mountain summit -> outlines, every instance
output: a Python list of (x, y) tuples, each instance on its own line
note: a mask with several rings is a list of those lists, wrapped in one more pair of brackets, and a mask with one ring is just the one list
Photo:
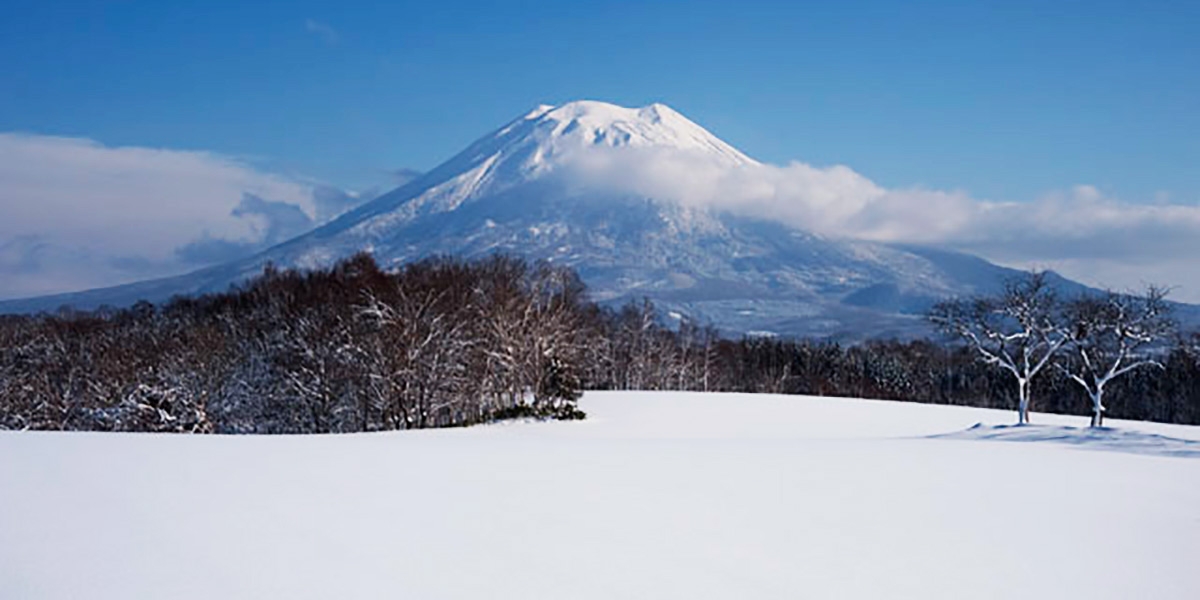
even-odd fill
[(553, 163), (554, 159), (574, 150), (591, 146), (628, 147), (661, 147), (708, 153), (730, 164), (758, 164), (751, 159), (666, 105), (658, 103), (634, 109), (596, 101), (574, 101), (558, 107), (542, 105), (467, 149), (462, 155), (483, 154), (495, 149), (497, 155), (507, 158), (516, 157), (528, 167)]
[(575, 101), (560, 106), (542, 105), (476, 142), (420, 179), (381, 198), (356, 215), (367, 222), (357, 223), (364, 231), (383, 232), (417, 216), (454, 210), (471, 201), (500, 195), (520, 186), (564, 174), (564, 169), (577, 167), (608, 152), (615, 154), (625, 150), (638, 149), (677, 152), (707, 159), (720, 166), (755, 165), (759, 164), (669, 107), (658, 103), (634, 109), (596, 101)]
[[(918, 313), (939, 297), (992, 290), (1014, 272), (974, 257), (939, 250), (828, 238), (773, 222), (687, 202), (661, 191), (663, 182), (702, 186), (711, 172), (742, 169), (752, 173), (760, 164), (662, 103), (633, 109), (595, 101), (577, 101), (558, 106), (540, 106), (480, 139), (435, 169), (311, 232), (245, 259), (172, 278), (38, 299), (0, 303), (0, 311), (28, 311), (73, 304), (84, 309), (102, 304), (125, 305), (140, 299), (162, 300), (176, 294), (219, 291), (259, 272), (269, 262), (285, 267), (318, 268), (359, 251), (370, 251), (385, 267), (440, 253), (472, 257), (500, 251), (568, 265), (578, 270), (597, 300), (616, 304), (649, 296), (673, 318), (710, 322), (730, 333), (815, 335), (848, 339), (913, 335), (927, 331)], [(635, 185), (647, 159), (668, 172), (655, 175), (659, 185)]]

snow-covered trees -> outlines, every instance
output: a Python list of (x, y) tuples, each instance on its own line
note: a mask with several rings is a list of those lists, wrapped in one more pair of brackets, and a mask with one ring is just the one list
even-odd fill
[(986, 364), (997, 366), (1011, 374), (1017, 384), (1018, 394), (1018, 423), (1028, 423), (1032, 381), (1051, 363), (1060, 349), (1071, 339), (1059, 318), (1059, 304), (1045, 272), (1034, 272), (1006, 283), (1002, 293), (993, 297), (983, 296), (967, 300), (956, 299), (939, 303), (931, 310), (930, 318), (940, 329), (964, 339)]
[(950, 300), (937, 304), (928, 315), (939, 328), (964, 340), (984, 363), (998, 367), (1010, 373), (1017, 381), (1019, 422), (1027, 424), (1031, 385), (1035, 377), (1051, 364), (1087, 394), (1092, 427), (1101, 427), (1105, 411), (1104, 398), (1108, 385), (1114, 380), (1143, 367), (1166, 369), (1154, 353), (1167, 354), (1162, 347), (1155, 348), (1176, 330), (1169, 317), (1170, 305), (1165, 301), (1166, 289), (1151, 286), (1141, 294), (1107, 292), (1100, 294), (1086, 293), (1076, 298), (1062, 301), (1049, 285), (1045, 272), (1033, 272), (1008, 283), (1000, 295)]
[(572, 270), (541, 263), (534, 270), (530, 279), (531, 329), (528, 338), (530, 345), (528, 367), (532, 373), (534, 407), (539, 413), (556, 414), (570, 413), (582, 390), (580, 379), (588, 336), (585, 306), (584, 285)]
[(1101, 296), (1085, 296), (1066, 304), (1065, 317), (1071, 337), (1071, 359), (1062, 361), (1060, 367), (1085, 390), (1091, 402), (1092, 414), (1091, 427), (1102, 426), (1105, 409), (1103, 402), (1106, 386), (1112, 381), (1142, 367), (1165, 368), (1161, 362), (1148, 351), (1151, 345), (1162, 340), (1174, 331), (1174, 326), (1168, 317), (1170, 307), (1165, 301), (1166, 291), (1161, 288), (1151, 287), (1142, 294), (1137, 295), (1108, 292)]
[(1194, 332), (1189, 335), (1184, 335), (1180, 336), (1177, 350), (1200, 367), (1200, 332)]
[(328, 270), (306, 273), (268, 269), (261, 277), (230, 293), (173, 301), (160, 308), (144, 304), (124, 311), (0, 319), (0, 426), (11, 428), (253, 432), (332, 432), (452, 426), (486, 421), (514, 406), (527, 407), (526, 414), (578, 418), (575, 402), (580, 393), (593, 306), (585, 300), (583, 286), (570, 270), (501, 257), (472, 262), (438, 258), (407, 265), (396, 273), (383, 273), (368, 255), (358, 255)]
[(1040, 410), (1102, 416), (1200, 424), (1200, 338), (1181, 337), (1171, 347), (1161, 290), (1138, 296), (1111, 294), (1060, 302), (1040, 275), (1014, 282), (994, 297), (944, 303), (934, 312), (937, 323), (972, 343), (947, 347), (930, 342), (876, 342), (847, 346), (826, 342), (756, 337), (729, 340), (677, 313), (665, 315), (647, 300), (614, 310), (589, 301), (577, 276), (568, 269), (498, 255), (470, 262), (438, 257), (385, 273), (365, 254), (326, 270), (309, 273), (269, 269), (260, 277), (232, 292), (113, 311), (0, 318), (0, 429), (77, 429), (249, 433), (345, 432), (466, 425), (509, 416), (578, 417), (575, 401), (583, 389), (626, 389), (761, 392), (862, 397), (994, 407), (1008, 406), (1015, 394), (1024, 422), (1035, 381)]

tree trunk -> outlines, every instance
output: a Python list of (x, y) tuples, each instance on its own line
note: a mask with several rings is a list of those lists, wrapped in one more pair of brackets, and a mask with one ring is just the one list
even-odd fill
[(1095, 428), (1102, 427), (1104, 410), (1102, 401), (1103, 393), (1103, 388), (1098, 388), (1094, 394), (1091, 394), (1091, 398), (1093, 403), (1093, 414), (1091, 423), (1091, 427)]
[(1018, 424), (1029, 424), (1028, 410), (1029, 404), (1029, 381), (1022, 379), (1018, 381), (1019, 387), (1019, 391)]

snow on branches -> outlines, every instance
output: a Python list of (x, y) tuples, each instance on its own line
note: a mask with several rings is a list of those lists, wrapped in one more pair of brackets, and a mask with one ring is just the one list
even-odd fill
[(1103, 401), (1106, 386), (1112, 381), (1138, 368), (1151, 367), (1163, 370), (1164, 366), (1150, 351), (1153, 345), (1165, 339), (1176, 329), (1169, 317), (1170, 305), (1165, 301), (1166, 289), (1150, 286), (1143, 294), (1119, 294), (1110, 291), (1101, 296), (1084, 296), (1067, 304), (1065, 314), (1072, 342), (1073, 356), (1059, 365), (1068, 376), (1085, 390), (1092, 404), (1092, 427), (1102, 426), (1105, 409)]
[(1049, 363), (1070, 338), (1058, 319), (1059, 302), (1044, 272), (1036, 272), (1006, 283), (1002, 292), (995, 296), (982, 296), (967, 300), (950, 300), (934, 305), (929, 317), (938, 328), (963, 338), (976, 351), (983, 362), (1002, 368), (1014, 377), (1018, 390), (1018, 423), (1029, 423), (1030, 388), (1032, 381)]
[(1099, 295), (1089, 293), (1063, 301), (1050, 284), (1046, 272), (1031, 272), (1007, 282), (999, 294), (948, 300), (937, 304), (929, 311), (929, 318), (940, 330), (963, 340), (984, 363), (998, 367), (1011, 374), (1017, 385), (1018, 423), (1029, 423), (1032, 381), (1051, 363), (1085, 390), (1091, 403), (1092, 427), (1101, 427), (1104, 410), (1103, 399), (1106, 386), (1113, 380), (1141, 367), (1162, 366), (1148, 351), (1176, 330), (1168, 317), (1170, 306), (1165, 300), (1166, 290), (1152, 286), (1141, 294), (1125, 294), (1109, 291)]

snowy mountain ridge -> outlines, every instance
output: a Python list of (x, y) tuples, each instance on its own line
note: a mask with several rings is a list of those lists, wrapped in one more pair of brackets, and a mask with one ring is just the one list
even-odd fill
[(247, 258), (172, 278), (31, 300), (0, 302), (0, 312), (53, 309), (65, 303), (88, 309), (102, 304), (127, 305), (140, 299), (163, 300), (173, 295), (221, 291), (260, 272), (268, 262), (282, 267), (319, 268), (364, 249), (390, 267), (431, 255), (481, 256), (498, 251), (575, 267), (598, 301), (618, 304), (648, 296), (668, 314), (714, 324), (730, 334), (799, 335), (853, 339), (923, 335), (929, 332), (920, 312), (939, 298), (994, 290), (1016, 272), (967, 255), (935, 249), (832, 238), (759, 218), (680, 200), (651, 185), (637, 185), (631, 165), (648, 158), (667, 159), (667, 183), (693, 179), (706, 186), (712, 173), (737, 168), (751, 173), (762, 165), (664, 104), (627, 108), (597, 101), (577, 101), (558, 106), (543, 105), (507, 123), (427, 173), (313, 231)]

